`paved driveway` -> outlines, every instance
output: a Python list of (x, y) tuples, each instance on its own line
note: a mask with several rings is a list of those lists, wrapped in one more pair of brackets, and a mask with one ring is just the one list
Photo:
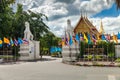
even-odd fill
[(57, 58), (45, 57), (49, 59), (47, 60), (45, 59), (44, 61), (32, 62), (24, 62), (16, 64), (11, 65), (13, 64), (8, 65), (10, 64), (4, 65), (0, 65), (0, 80), (120, 80), (120, 68), (116, 68), (108, 67), (110, 68), (104, 67), (82, 67), (70, 65), (65, 64), (61, 63), (61, 59), (59, 58)]

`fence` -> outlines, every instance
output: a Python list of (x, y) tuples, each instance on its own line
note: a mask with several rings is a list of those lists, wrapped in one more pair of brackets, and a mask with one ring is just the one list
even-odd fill
[(14, 59), (13, 55), (14, 57), (13, 50), (12, 48), (0, 48), (0, 59), (3, 59), (4, 63), (5, 62), (13, 61)]
[(119, 49), (114, 47), (117, 46), (113, 43), (109, 43), (103, 42), (102, 43), (98, 43), (98, 45), (89, 45), (85, 43), (86, 44), (81, 43), (80, 45), (63, 46), (62, 48), (62, 52), (63, 62), (66, 61), (70, 62), (71, 61), (79, 61), (77, 60), (84, 61), (112, 61), (116, 59), (116, 55), (117, 57), (119, 53), (120, 55), (120, 51), (117, 50)]

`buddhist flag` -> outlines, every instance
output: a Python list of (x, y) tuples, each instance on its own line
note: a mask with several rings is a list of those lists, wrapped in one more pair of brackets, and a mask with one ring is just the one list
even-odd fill
[(92, 35), (92, 39), (94, 43), (95, 45), (96, 43), (96, 39), (94, 34)]
[(77, 40), (76, 42), (75, 35), (73, 35), (72, 38), (73, 43), (76, 44)]
[(120, 33), (118, 32), (117, 38), (120, 39)]
[(70, 34), (70, 39), (69, 43), (71, 46), (73, 42), (72, 37)]
[(18, 38), (18, 43), (19, 45), (23, 43), (23, 40), (20, 38)]
[(80, 41), (83, 41), (84, 39), (82, 33), (80, 33)]
[(25, 39), (23, 39), (23, 43), (25, 44), (29, 44), (29, 41)]
[(98, 41), (101, 40), (100, 36), (98, 35), (97, 34), (97, 39)]
[(114, 42), (118, 43), (118, 41), (117, 37), (113, 32), (113, 38)]
[(10, 45), (13, 46), (14, 46), (14, 43), (11, 37), (10, 41)]
[(18, 46), (18, 42), (15, 38), (14, 41), (15, 46)]
[(2, 44), (3, 42), (0, 37), (0, 47), (2, 47)]
[(86, 35), (88, 36), (88, 44), (91, 44), (91, 41), (90, 34)]
[(101, 38), (103, 39), (101, 40), (106, 40), (105, 36), (104, 35), (103, 33)]
[(88, 39), (85, 34), (84, 32), (84, 39), (86, 43), (88, 43)]
[(110, 34), (107, 34), (106, 37), (106, 39), (109, 43), (110, 41)]
[(78, 43), (80, 42), (80, 39), (77, 33), (75, 37), (75, 38)]
[(68, 45), (69, 45), (69, 39), (70, 41), (69, 34), (70, 33), (65, 32), (65, 44)]
[(62, 46), (65, 46), (65, 40), (66, 39), (62, 38), (62, 43), (61, 41)]
[(4, 37), (4, 43), (9, 44), (10, 44), (10, 43), (9, 39), (8, 39)]

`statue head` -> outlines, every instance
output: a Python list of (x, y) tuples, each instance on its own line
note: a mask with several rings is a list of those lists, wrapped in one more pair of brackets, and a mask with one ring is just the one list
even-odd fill
[(68, 26), (69, 25), (71, 25), (71, 22), (69, 18), (67, 21)]
[(25, 22), (25, 29), (24, 34), (24, 38), (28, 40), (33, 40), (33, 36), (31, 32), (29, 26), (30, 28), (29, 22)]
[(25, 22), (25, 27), (28, 27), (29, 26), (29, 22)]

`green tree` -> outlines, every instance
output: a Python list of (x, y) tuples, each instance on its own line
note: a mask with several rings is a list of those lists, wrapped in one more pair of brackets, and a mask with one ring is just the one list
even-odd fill
[(43, 53), (44, 48), (47, 48), (49, 51), (48, 50), (49, 54), (51, 53), (49, 52), (51, 47), (54, 46), (60, 46), (59, 43), (60, 41), (61, 43), (61, 38), (57, 37), (51, 32), (50, 32), (46, 34), (41, 38), (40, 37), (41, 50)]
[(39, 39), (41, 36), (42, 35), (49, 32), (49, 28), (44, 22), (44, 20), (48, 20), (47, 16), (43, 15), (45, 14), (39, 13), (35, 13), (29, 10), (29, 15), (30, 13), (28, 20), (30, 23), (31, 27), (31, 31), (32, 31), (34, 35), (34, 39), (36, 40), (40, 40)]
[(34, 36), (35, 41), (36, 40), (40, 40), (39, 39), (41, 36), (42, 35), (48, 32), (49, 30), (48, 26), (44, 23), (45, 18), (47, 21), (48, 19), (44, 14), (40, 13), (35, 13), (29, 10), (26, 12), (25, 10), (24, 12), (21, 4), (17, 4), (17, 11), (18, 12), (14, 13), (12, 21), (12, 27), (10, 31), (11, 31), (11, 36), (13, 37), (17, 37), (15, 38), (19, 37), (23, 37), (23, 35), (25, 27), (25, 23), (27, 20), (30, 24), (30, 27), (31, 31)]
[(17, 4), (17, 11), (14, 15), (13, 22), (12, 23), (12, 27), (13, 27), (11, 31), (12, 35), (10, 36), (15, 37), (17, 38), (18, 37), (23, 37), (24, 30), (24, 26), (25, 20), (24, 19), (25, 17), (23, 13), (23, 9), (21, 4)]
[(4, 13), (7, 7), (8, 8), (11, 4), (15, 3), (16, 0), (0, 0), (0, 13)]
[(6, 35), (6, 37), (10, 36), (11, 32), (10, 31), (12, 27), (13, 14), (12, 7), (11, 9), (9, 5), (13, 3), (13, 1), (11, 0), (7, 1), (9, 0), (0, 0), (0, 7), (1, 7), (0, 11), (1, 9), (0, 14), (0, 29), (1, 27), (0, 31), (0, 35), (1, 33), (0, 37), (5, 37)]

